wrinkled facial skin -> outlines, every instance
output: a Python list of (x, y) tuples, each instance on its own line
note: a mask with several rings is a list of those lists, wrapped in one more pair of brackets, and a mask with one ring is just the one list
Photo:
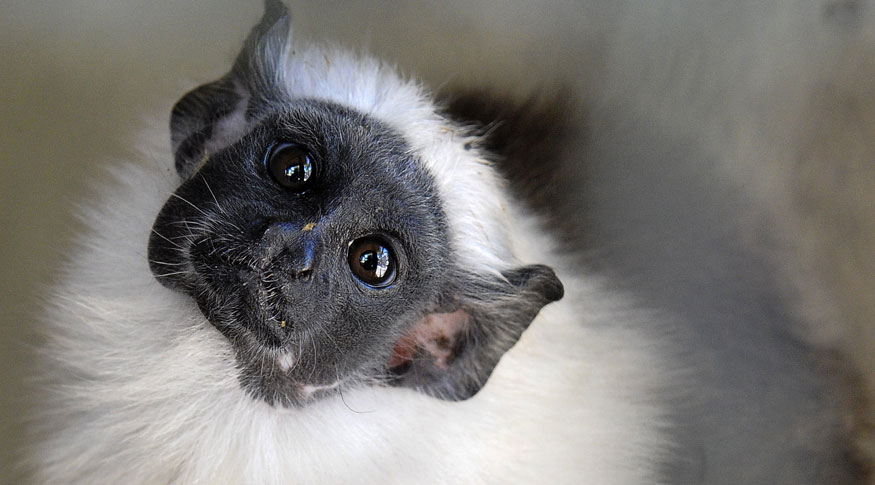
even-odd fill
[[(229, 339), (235, 349), (244, 390), (272, 404), (301, 405), (355, 383), (385, 380), (395, 343), (408, 327), (438, 303), (450, 261), (445, 218), (433, 184), (401, 138), (379, 122), (333, 104), (300, 99), (265, 117), (238, 141), (212, 155), (173, 194), (157, 216), (149, 243), (150, 269), (163, 285), (193, 296), (206, 318)], [(386, 242), (394, 253), (397, 276), (386, 288), (372, 288), (354, 277), (347, 259), (351, 241), (373, 235)], [(265, 165), (265, 155), (276, 142), (291, 142), (309, 152), (315, 170), (303, 191), (290, 190), (273, 179)]]

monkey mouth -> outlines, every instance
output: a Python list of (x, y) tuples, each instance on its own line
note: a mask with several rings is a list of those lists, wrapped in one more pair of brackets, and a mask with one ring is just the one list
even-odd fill
[(244, 279), (238, 291), (240, 296), (241, 309), (237, 323), (243, 328), (260, 344), (272, 349), (280, 349), (288, 346), (293, 337), (294, 331), (297, 327), (289, 309), (292, 304), (284, 293), (280, 284), (266, 277), (263, 273), (249, 275)]
[(188, 292), (195, 298), (206, 318), (227, 337), (233, 341), (244, 339), (250, 344), (255, 343), (274, 350), (288, 345), (295, 325), (290, 309), (293, 305), (287, 291), (283, 289), (282, 273), (269, 266), (260, 268), (252, 257), (243, 251), (218, 247), (208, 238), (202, 238), (192, 244), (189, 251), (190, 260), (197, 278)]

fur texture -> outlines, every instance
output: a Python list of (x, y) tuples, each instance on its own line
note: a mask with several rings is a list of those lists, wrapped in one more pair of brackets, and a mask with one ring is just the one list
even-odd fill
[[(615, 291), (607, 291), (597, 278), (583, 275), (560, 252), (537, 218), (512, 199), (471, 132), (444, 117), (423, 88), (377, 60), (338, 49), (284, 42), (267, 44), (252, 63), (279, 62), (278, 77), (255, 82), (283, 89), (288, 96), (332, 102), (375, 118), (400, 134), (434, 180), (447, 220), (451, 248), (460, 265), (477, 274), (497, 276), (520, 264), (544, 263), (553, 267), (565, 286), (565, 298), (544, 308), (514, 347), (505, 354), (481, 392), (466, 401), (447, 402), (410, 389), (375, 386), (350, 389), (298, 408), (274, 407), (247, 394), (241, 387), (232, 344), (203, 317), (192, 298), (159, 285), (150, 271), (145, 249), (155, 215), (179, 184), (170, 155), (158, 162), (127, 163), (114, 170), (114, 182), (100, 192), (99, 201), (82, 215), (87, 227), (46, 315), (49, 343), (45, 349), (56, 383), (46, 405), (46, 437), (35, 456), (39, 479), (47, 483), (300, 483), (333, 482), (397, 483), (438, 482), (660, 483), (664, 456), (670, 448), (665, 390), (672, 385), (672, 374), (653, 313), (639, 310)], [(231, 138), (246, 131), (245, 118), (232, 118), (219, 129)]]

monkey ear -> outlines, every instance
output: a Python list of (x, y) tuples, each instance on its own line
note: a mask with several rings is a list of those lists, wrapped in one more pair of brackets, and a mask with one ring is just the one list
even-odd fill
[(260, 21), (250, 32), (229, 73), (218, 80), (198, 87), (184, 95), (173, 107), (170, 124), (171, 140), (177, 172), (184, 178), (191, 176), (206, 158), (217, 151), (230, 145), (244, 134), (253, 120), (266, 105), (283, 97), (283, 62), (287, 53), (290, 28), (290, 17), (286, 8), (280, 0), (266, 0), (264, 14)]
[(541, 265), (520, 267), (504, 274), (504, 280), (488, 281), (473, 279), (464, 290), (451, 297), (448, 308), (425, 315), (396, 342), (393, 355), (388, 365), (393, 385), (411, 387), (446, 400), (465, 400), (475, 395), (485, 384), (499, 360), (518, 340), (544, 305), (562, 298), (565, 289), (551, 268)]

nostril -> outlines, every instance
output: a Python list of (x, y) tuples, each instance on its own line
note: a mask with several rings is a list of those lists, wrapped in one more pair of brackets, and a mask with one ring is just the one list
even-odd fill
[(268, 229), (271, 225), (273, 221), (267, 218), (258, 217), (250, 221), (247, 227), (248, 233), (251, 238), (257, 240), (262, 238), (264, 234)]
[(297, 278), (307, 278), (314, 269), (319, 241), (317, 234), (308, 226), (302, 227), (294, 223), (261, 218), (251, 222), (248, 229), (257, 240), (254, 246), (254, 251), (259, 267), (264, 268), (271, 267), (280, 271), (288, 277)]
[(293, 249), (285, 248), (274, 260), (275, 267), (280, 268), (283, 273), (294, 279), (306, 279), (311, 276), (314, 268), (314, 256), (312, 248), (306, 247)]
[(290, 271), (295, 278), (304, 279), (310, 277), (312, 272), (314, 263), (313, 250), (309, 247), (305, 247), (302, 252), (296, 254), (290, 258)]

